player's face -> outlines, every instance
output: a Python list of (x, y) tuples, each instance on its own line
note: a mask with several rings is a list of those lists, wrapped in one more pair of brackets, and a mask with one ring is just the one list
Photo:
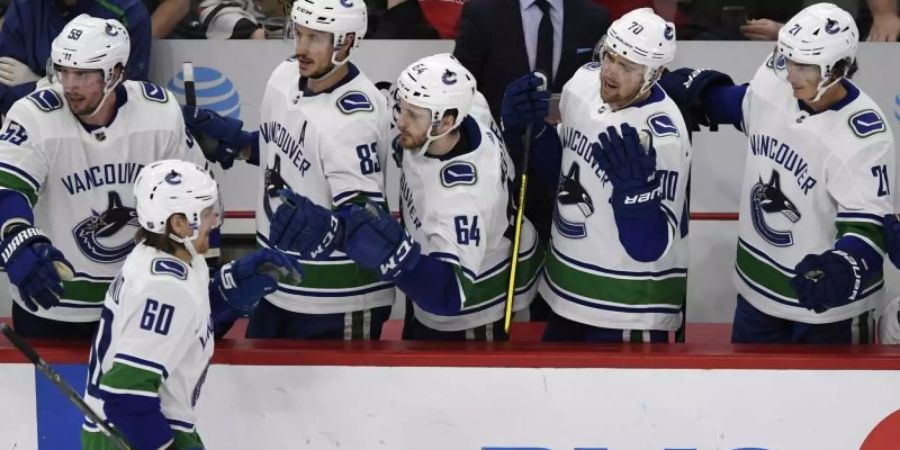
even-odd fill
[(428, 133), (432, 126), (431, 113), (428, 109), (419, 107), (411, 104), (401, 99), (399, 103), (400, 107), (400, 111), (397, 120), (397, 126), (400, 133), (400, 147), (407, 150), (415, 150), (421, 148), (425, 144)]
[(644, 66), (630, 61), (607, 50), (602, 57), (601, 82), (601, 97), (604, 102), (615, 106), (626, 105), (635, 99), (643, 82)]
[(820, 80), (820, 68), (816, 65), (798, 63), (788, 59), (786, 62), (787, 78), (793, 90), (793, 95), (800, 100), (812, 100), (817, 94), (818, 85)]
[(315, 78), (325, 74), (332, 69), (333, 65), (331, 61), (334, 50), (332, 33), (315, 30), (302, 26), (296, 25), (294, 31), (294, 36), (295, 48), (300, 72), (302, 76)]
[(63, 87), (65, 97), (70, 109), (75, 115), (82, 116), (89, 115), (95, 111), (103, 98), (104, 81), (103, 72), (99, 70), (85, 70), (75, 69), (57, 66), (55, 69), (56, 75), (59, 79)]
[(200, 228), (199, 228), (197, 238), (192, 243), (195, 249), (198, 254), (203, 254), (207, 252), (209, 248), (209, 235), (211, 231), (219, 226), (219, 217), (215, 206), (211, 206), (204, 209), (201, 214)]

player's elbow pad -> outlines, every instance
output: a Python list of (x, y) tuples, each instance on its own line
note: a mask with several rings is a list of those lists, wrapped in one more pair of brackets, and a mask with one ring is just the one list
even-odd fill
[(155, 450), (161, 448), (173, 439), (173, 432), (160, 408), (160, 401), (158, 397), (148, 397), (136, 395), (105, 393), (104, 398), (104, 412), (107, 418), (124, 436), (134, 450)]

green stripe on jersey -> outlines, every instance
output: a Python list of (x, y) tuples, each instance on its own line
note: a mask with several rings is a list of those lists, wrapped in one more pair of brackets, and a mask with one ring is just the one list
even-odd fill
[(876, 245), (881, 252), (886, 252), (886, 247), (883, 232), (883, 227), (870, 222), (852, 221), (843, 220), (839, 218), (836, 222), (836, 226), (838, 231), (838, 238), (850, 233), (859, 235), (864, 237)]
[(369, 285), (380, 282), (375, 273), (351, 262), (346, 263), (324, 264), (306, 263), (302, 263), (303, 273), (302, 281), (298, 284), (291, 283), (289, 277), (283, 277), (278, 281), (283, 284), (295, 286), (302, 288), (321, 289), (347, 289)]
[(553, 284), (566, 291), (583, 297), (627, 305), (640, 306), (644, 305), (659, 304), (681, 306), (686, 295), (687, 277), (683, 273), (675, 274), (663, 279), (639, 278), (620, 278), (613, 275), (604, 275), (571, 266), (565, 263), (551, 250), (547, 255), (546, 272), (548, 277)]
[(1, 187), (17, 191), (26, 196), (32, 207), (36, 205), (38, 198), (38, 196), (31, 183), (11, 173), (0, 171), (0, 187)]
[(109, 371), (103, 374), (100, 379), (100, 383), (101, 389), (107, 387), (120, 390), (139, 391), (157, 394), (162, 381), (162, 375), (156, 372), (115, 361)]
[[(790, 284), (793, 275), (786, 274), (768, 261), (758, 257), (739, 242), (737, 250), (737, 259), (736, 264), (738, 268), (752, 284), (762, 287), (778, 295), (791, 299), (797, 299), (796, 292)], [(863, 289), (868, 288), (882, 281), (883, 277), (879, 275), (878, 277), (865, 285)]]
[[(508, 259), (503, 269), (488, 277), (475, 281), (458, 266), (454, 266), (457, 278), (460, 282), (465, 297), (464, 308), (475, 306), (504, 297), (507, 292), (511, 268), (510, 262)], [(517, 291), (527, 286), (537, 277), (542, 266), (544, 255), (543, 249), (539, 246), (527, 257), (519, 260), (517, 265), (515, 287)]]
[[(118, 450), (121, 448), (101, 431), (92, 432), (82, 429), (81, 434), (82, 449), (87, 450)], [(197, 432), (186, 433), (178, 430), (173, 430), (174, 438), (174, 445), (169, 448), (179, 449), (204, 448), (201, 438)]]
[(105, 298), (105, 295), (108, 290), (110, 282), (83, 280), (63, 281), (63, 286), (65, 290), (63, 297), (65, 299), (102, 304)]

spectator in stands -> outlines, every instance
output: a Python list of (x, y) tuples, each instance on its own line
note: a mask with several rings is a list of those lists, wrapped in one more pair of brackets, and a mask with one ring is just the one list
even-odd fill
[(199, 6), (199, 18), (207, 39), (266, 39), (265, 31), (260, 23), (264, 16), (259, 13), (253, 2), (246, 0), (203, 0)]
[(170, 37), (173, 32), (188, 15), (192, 4), (192, 0), (145, 0), (145, 5), (152, 15), (151, 17), (152, 35), (153, 39), (161, 39)]
[[(868, 0), (863, 4), (859, 5), (859, 10), (855, 15), (860, 26), (860, 31), (867, 36), (866, 40), (872, 42), (896, 42), (900, 36), (900, 16), (898, 16), (898, 0)], [(778, 32), (783, 24), (779, 21), (768, 19), (749, 20), (741, 29), (741, 33), (748, 39), (755, 40), (776, 40)]]
[(131, 38), (130, 58), (126, 67), (125, 79), (148, 80), (151, 38), (149, 13), (140, 0), (12, 0), (9, 8), (4, 17), (4, 24), (0, 33), (0, 114), (6, 114), (14, 102), (34, 90), (38, 80), (46, 76), (46, 65), (50, 55), (52, 41), (70, 20), (83, 13), (100, 18), (116, 19), (126, 27)]
[(381, 15), (376, 31), (372, 37), (386, 39), (451, 39), (455, 37), (460, 16), (465, 0), (387, 0), (387, 10)]

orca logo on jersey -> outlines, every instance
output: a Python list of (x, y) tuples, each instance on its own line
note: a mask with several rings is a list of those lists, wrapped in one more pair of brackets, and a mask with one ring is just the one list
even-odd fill
[[(73, 230), (73, 235), (76, 243), (83, 254), (93, 261), (101, 263), (111, 263), (120, 261), (125, 259), (134, 247), (133, 232), (120, 232), (127, 226), (138, 227), (136, 209), (124, 206), (118, 193), (111, 190), (108, 194), (108, 205), (105, 211), (99, 213), (92, 210), (91, 216), (78, 223)], [(117, 243), (111, 243), (107, 241), (114, 241)]]
[(849, 119), (849, 124), (854, 133), (859, 137), (864, 138), (887, 130), (883, 120), (875, 110), (867, 109), (853, 114)]
[(374, 111), (374, 106), (372, 102), (365, 93), (358, 91), (350, 91), (341, 96), (337, 101), (337, 105), (341, 112), (345, 114), (351, 114), (363, 111)]
[(573, 162), (567, 174), (560, 179), (557, 196), (558, 205), (554, 214), (554, 221), (560, 234), (570, 239), (581, 239), (587, 237), (587, 230), (585, 224), (585, 219), (593, 214), (595, 210), (591, 197), (580, 182), (580, 166)]
[(185, 280), (187, 279), (187, 269), (184, 264), (171, 258), (157, 258), (152, 261), (151, 266), (151, 273), (158, 275), (164, 275), (173, 276), (178, 279)]
[(477, 183), (477, 171), (473, 163), (462, 161), (449, 163), (442, 168), (440, 173), (442, 185), (446, 188), (451, 188), (460, 185), (473, 185)]
[(761, 177), (751, 190), (751, 217), (755, 229), (766, 242), (779, 247), (786, 247), (793, 244), (792, 232), (788, 231), (778, 231), (767, 223), (767, 215), (778, 213), (789, 221), (782, 225), (788, 226), (799, 221), (801, 217), (800, 212), (781, 190), (779, 173), (773, 169), (772, 174), (768, 182), (763, 182)]
[(679, 136), (679, 129), (675, 126), (671, 117), (664, 113), (659, 113), (649, 117), (647, 121), (651, 131), (658, 137), (671, 136)]

